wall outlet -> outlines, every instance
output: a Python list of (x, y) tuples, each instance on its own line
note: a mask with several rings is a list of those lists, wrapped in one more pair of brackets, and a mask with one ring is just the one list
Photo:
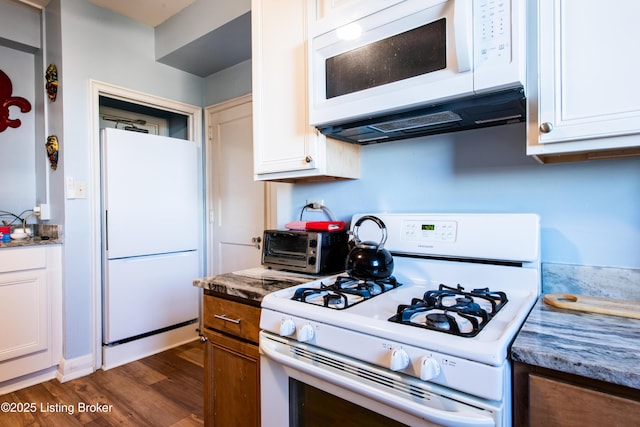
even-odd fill
[(41, 221), (50, 220), (50, 205), (48, 204), (39, 204), (38, 207), (39, 211), (38, 216)]
[(86, 199), (87, 197), (87, 185), (85, 181), (75, 181), (75, 197), (81, 199)]
[[(307, 199), (306, 201), (306, 205), (313, 204), (317, 205), (318, 206), (324, 206), (324, 200), (318, 199)], [(310, 207), (306, 209), (309, 211), (315, 211), (319, 212), (323, 210), (321, 209), (315, 209)]]

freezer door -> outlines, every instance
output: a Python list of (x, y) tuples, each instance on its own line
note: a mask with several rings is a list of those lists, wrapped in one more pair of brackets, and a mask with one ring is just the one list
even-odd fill
[(198, 249), (199, 220), (198, 165), (198, 147), (195, 142), (108, 128), (101, 131), (102, 154), (103, 243), (108, 259)]
[(192, 283), (194, 278), (198, 276), (199, 263), (197, 250), (177, 253), (110, 260), (107, 263), (106, 274), (108, 278), (104, 289), (103, 308), (103, 343), (108, 344), (188, 321), (197, 319), (199, 314), (198, 304), (199, 293)]

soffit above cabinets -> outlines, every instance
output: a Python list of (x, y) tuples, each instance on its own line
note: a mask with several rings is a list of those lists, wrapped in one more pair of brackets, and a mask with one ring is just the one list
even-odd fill
[(164, 0), (160, 1), (156, 0), (88, 0), (97, 5), (150, 26), (155, 27), (188, 6), (195, 2), (195, 0)]

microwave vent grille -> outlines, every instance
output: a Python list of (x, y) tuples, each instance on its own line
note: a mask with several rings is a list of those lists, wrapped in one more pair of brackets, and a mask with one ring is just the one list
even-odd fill
[(410, 118), (387, 122), (374, 125), (370, 127), (381, 132), (390, 132), (401, 131), (454, 122), (463, 120), (460, 115), (450, 111), (443, 111), (441, 112), (433, 113)]

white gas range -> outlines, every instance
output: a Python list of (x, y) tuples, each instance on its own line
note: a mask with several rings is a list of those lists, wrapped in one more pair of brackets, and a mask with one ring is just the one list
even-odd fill
[[(328, 425), (348, 419), (368, 426), (380, 419), (382, 425), (397, 425), (494, 426), (511, 426), (511, 365), (507, 355), (510, 345), (540, 293), (539, 218), (532, 214), (371, 214), (384, 222), (388, 236), (385, 247), (393, 254), (394, 268), (391, 277), (374, 281), (355, 281), (344, 275), (338, 275), (275, 292), (266, 296), (262, 303), (260, 350), (261, 354), (263, 426)], [(379, 241), (380, 229), (374, 224), (368, 228), (364, 222), (358, 231), (362, 240)], [(331, 407), (347, 406), (339, 415), (326, 413), (327, 401)], [(352, 224), (362, 216), (355, 215)]]

